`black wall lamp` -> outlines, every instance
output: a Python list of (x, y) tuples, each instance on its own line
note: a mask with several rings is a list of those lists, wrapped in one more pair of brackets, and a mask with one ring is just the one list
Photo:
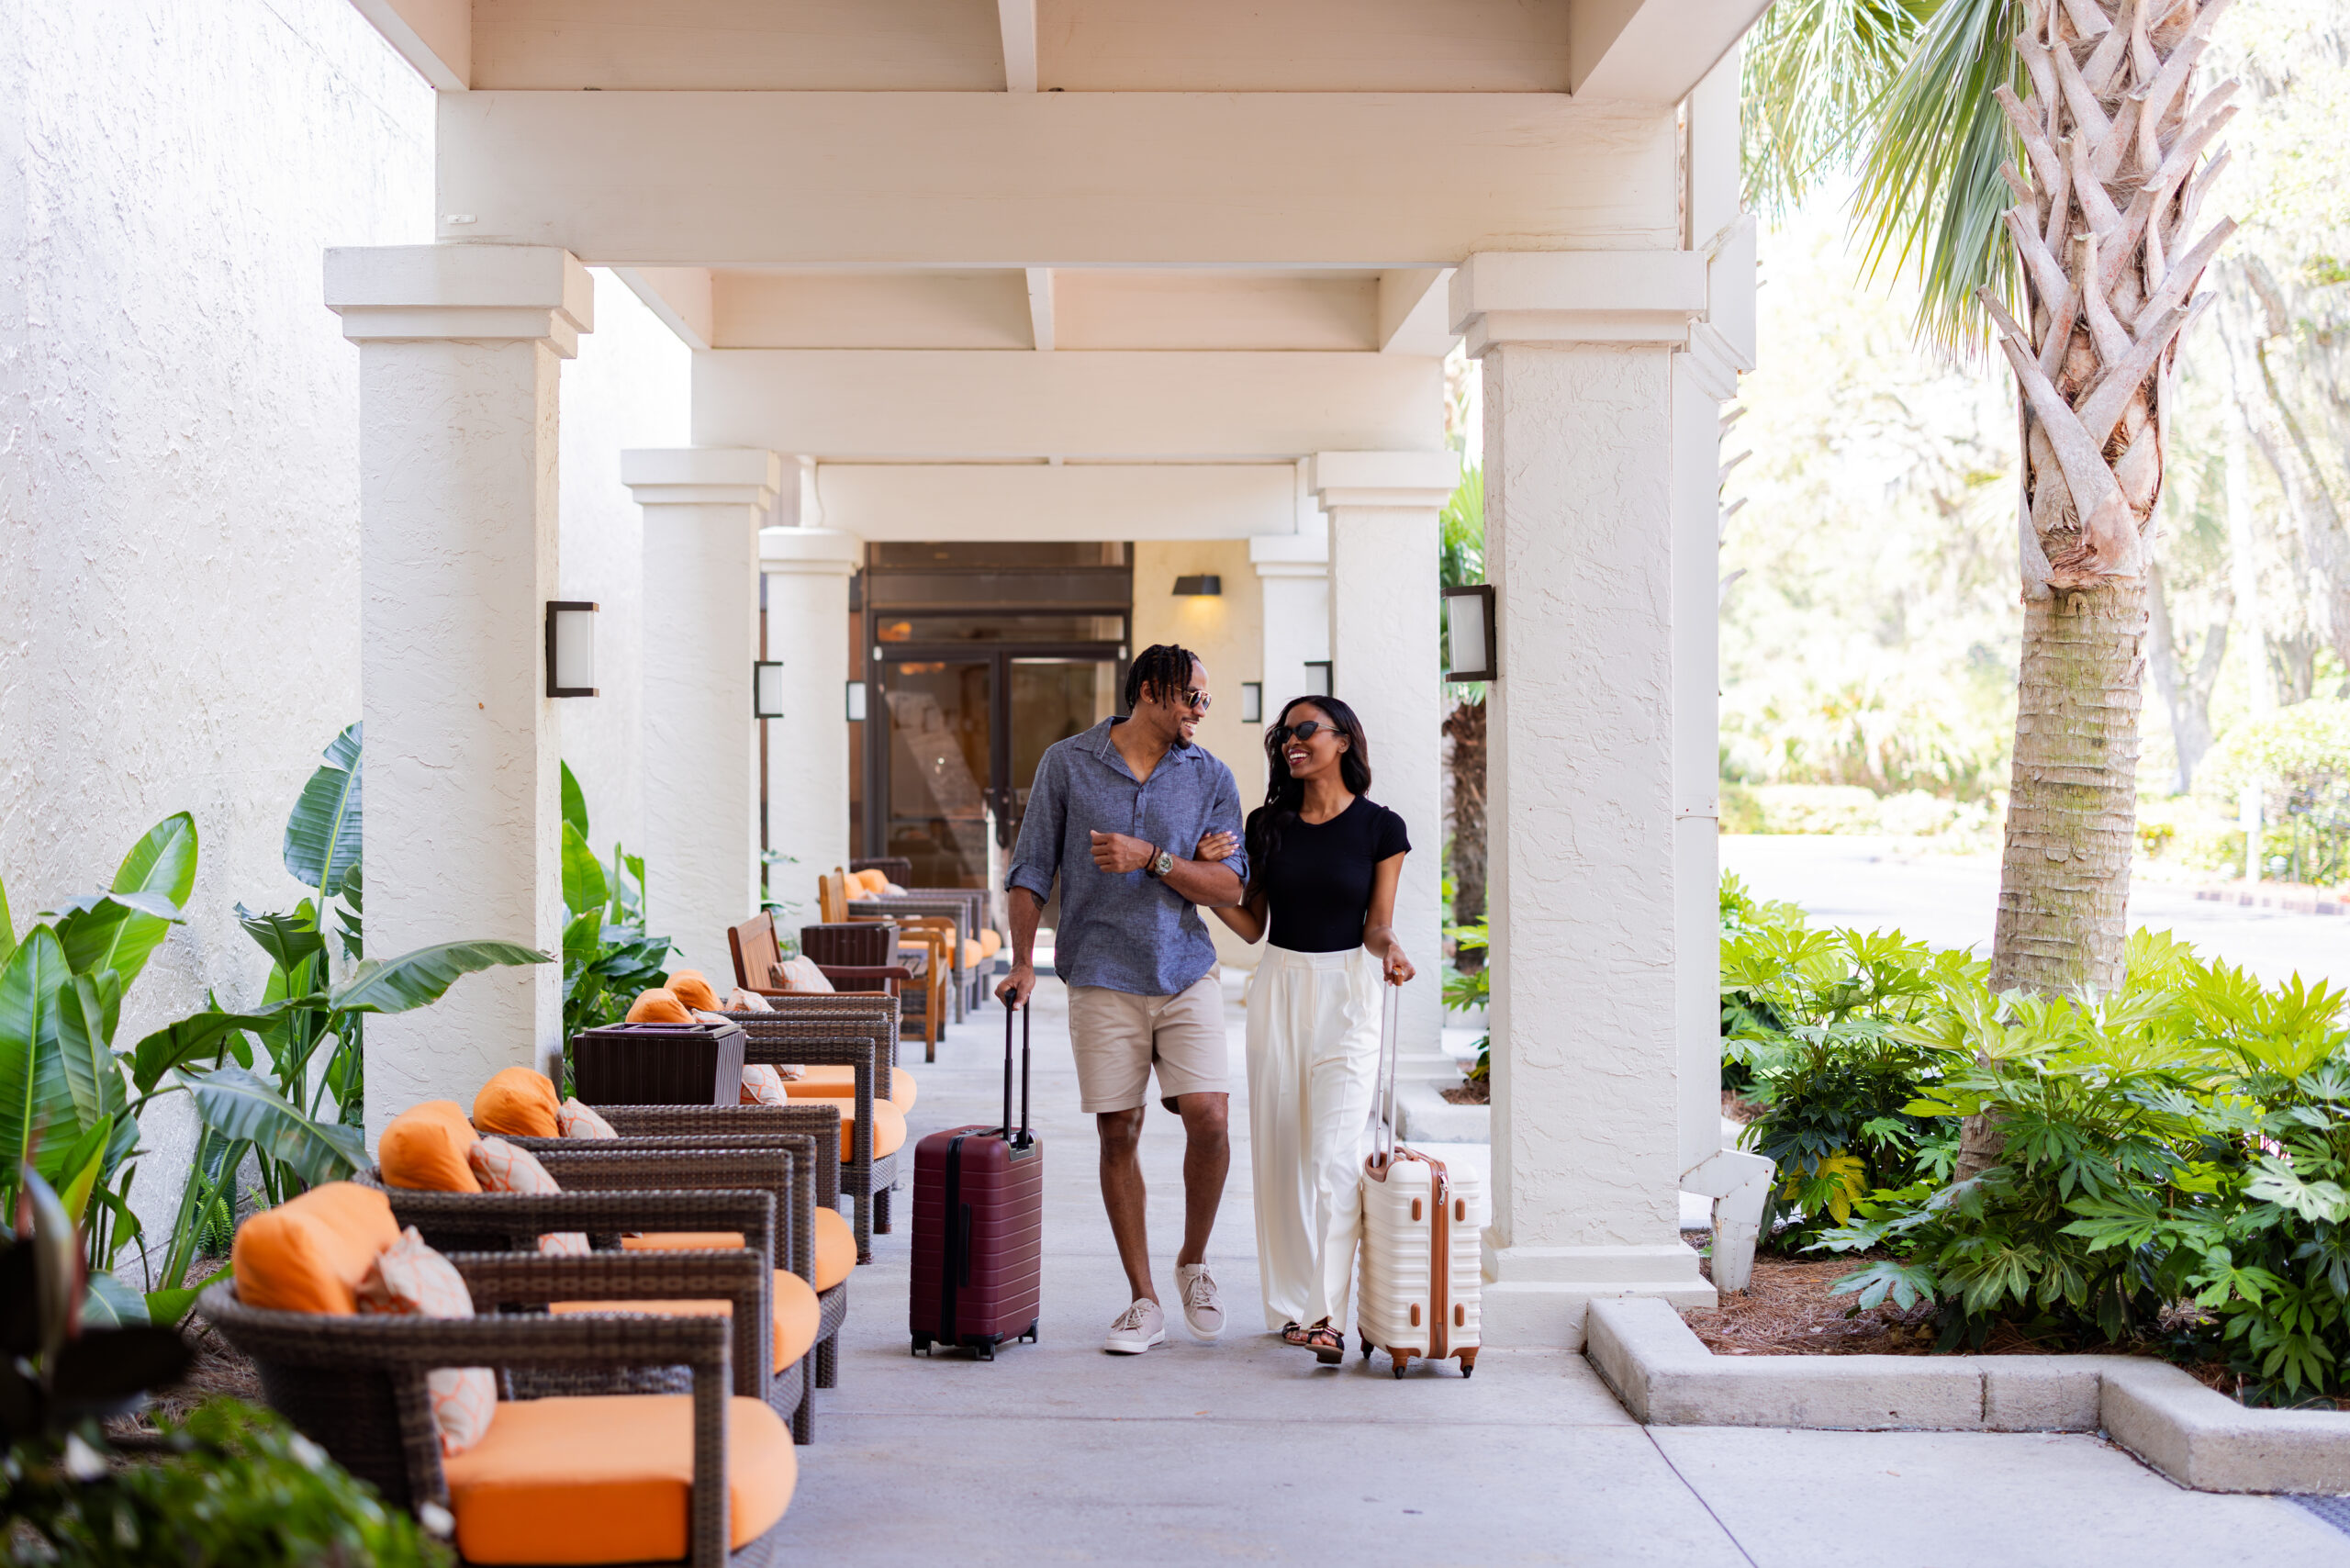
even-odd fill
[(595, 683), (595, 620), (599, 605), (589, 601), (547, 601), (545, 615), (546, 695), (550, 698), (593, 698), (599, 694)]
[(784, 717), (785, 685), (783, 677), (784, 664), (780, 661), (760, 660), (754, 663), (754, 717), (760, 720), (779, 719)]
[(1330, 660), (1304, 661), (1305, 689), (1302, 695), (1327, 697), (1333, 694), (1333, 664)]
[(1497, 654), (1495, 590), (1491, 584), (1445, 588), (1441, 590), (1445, 613), (1444, 678), (1449, 682), (1480, 682), (1496, 679)]
[(1176, 579), (1173, 593), (1177, 596), (1221, 596), (1221, 578), (1219, 575), (1204, 574), (1181, 576)]

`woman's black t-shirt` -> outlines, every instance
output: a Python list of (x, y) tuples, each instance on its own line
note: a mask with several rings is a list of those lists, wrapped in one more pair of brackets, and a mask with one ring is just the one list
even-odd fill
[(1315, 824), (1294, 816), (1280, 824), (1280, 846), (1262, 871), (1260, 885), (1268, 899), (1270, 944), (1293, 951), (1331, 953), (1361, 946), (1378, 862), (1410, 849), (1405, 823), (1399, 814), (1359, 796), (1345, 810), (1326, 823)]

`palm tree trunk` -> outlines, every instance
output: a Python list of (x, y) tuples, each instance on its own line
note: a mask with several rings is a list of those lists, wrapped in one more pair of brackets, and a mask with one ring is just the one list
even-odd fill
[[(1451, 862), (1455, 883), (1452, 919), (1460, 924), (1473, 924), (1486, 913), (1486, 706), (1483, 698), (1458, 705), (1444, 721), (1443, 731), (1451, 739), (1453, 773)], [(1471, 949), (1460, 966), (1466, 971), (1482, 963), (1484, 956), (1482, 949)]]
[[(2003, 172), (2018, 200), (2004, 219), (2026, 284), (2022, 322), (1986, 290), (1982, 297), (2019, 384), (2024, 465), (2020, 537), (2025, 622), (2012, 778), (1991, 974), (1992, 986), (2056, 993), (2112, 990), (2121, 980), (2134, 812), (2140, 689), (2145, 662), (2147, 532), (2161, 490), (2177, 339), (2211, 301), (2193, 292), (2231, 222), (2191, 239), (2199, 204), (2224, 153), (2197, 172), (2204, 151), (2232, 117), (2232, 83), (2195, 99), (2188, 77), (2225, 0), (2024, 0), (2027, 28), (2014, 42), (2031, 83), (2028, 97), (1998, 89), (2026, 163)], [(1998, 1163), (2004, 1141), (1997, 1126), (1977, 1117), (1965, 1127), (1956, 1175), (1964, 1181)]]

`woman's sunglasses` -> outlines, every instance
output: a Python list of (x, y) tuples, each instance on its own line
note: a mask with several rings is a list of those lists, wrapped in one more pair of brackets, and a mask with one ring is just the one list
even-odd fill
[(1284, 745), (1291, 740), (1304, 741), (1326, 730), (1330, 730), (1334, 727), (1321, 720), (1309, 720), (1293, 726), (1277, 724), (1270, 733), (1276, 745)]

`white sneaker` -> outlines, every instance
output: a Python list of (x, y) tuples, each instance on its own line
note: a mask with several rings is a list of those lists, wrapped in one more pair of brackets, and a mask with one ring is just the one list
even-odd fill
[(1113, 1325), (1105, 1341), (1105, 1351), (1121, 1354), (1139, 1354), (1166, 1341), (1165, 1316), (1158, 1304), (1147, 1298), (1137, 1298)]
[(1177, 1290), (1188, 1325), (1192, 1334), (1200, 1339), (1213, 1341), (1219, 1336), (1225, 1321), (1218, 1297), (1217, 1287), (1206, 1264), (1194, 1265), (1178, 1265), (1175, 1275)]

